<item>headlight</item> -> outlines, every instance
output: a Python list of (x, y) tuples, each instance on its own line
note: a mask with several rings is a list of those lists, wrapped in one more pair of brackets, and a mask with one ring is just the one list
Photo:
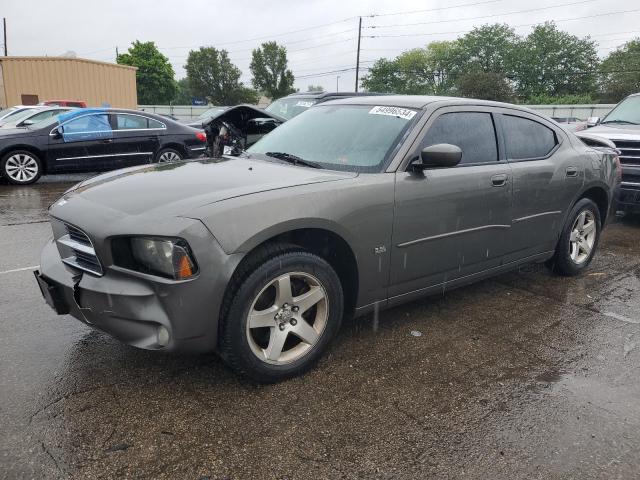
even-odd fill
[(193, 277), (197, 272), (197, 266), (187, 243), (183, 239), (138, 237), (118, 238), (112, 242), (114, 261), (116, 265), (141, 272), (177, 280), (183, 280)]

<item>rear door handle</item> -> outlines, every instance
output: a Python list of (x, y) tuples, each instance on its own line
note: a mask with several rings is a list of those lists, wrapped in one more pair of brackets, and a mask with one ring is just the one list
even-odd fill
[(494, 175), (490, 178), (493, 186), (500, 187), (506, 185), (508, 180), (508, 175), (506, 174), (496, 174), (498, 175)]
[(109, 144), (113, 143), (113, 139), (104, 139), (102, 143)]
[(577, 177), (578, 175), (578, 170), (576, 167), (572, 166), (566, 168), (566, 177)]

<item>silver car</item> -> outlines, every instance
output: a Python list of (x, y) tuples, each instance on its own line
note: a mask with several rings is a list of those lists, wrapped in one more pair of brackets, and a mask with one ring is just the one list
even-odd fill
[(40, 271), (35, 273), (46, 301), (60, 314), (67, 314), (128, 344), (145, 349), (198, 352), (217, 351), (235, 371), (261, 382), (272, 382), (296, 375), (313, 365), (336, 334), (344, 317), (364, 314), (450, 289), (533, 262), (544, 262), (561, 275), (576, 275), (586, 269), (594, 255), (602, 228), (609, 217), (620, 178), (620, 165), (615, 151), (591, 149), (550, 119), (514, 105), (465, 99), (421, 96), (356, 97), (316, 105), (262, 138), (239, 158), (227, 157), (130, 168), (98, 176), (73, 187), (49, 208), (53, 235), (42, 251)]

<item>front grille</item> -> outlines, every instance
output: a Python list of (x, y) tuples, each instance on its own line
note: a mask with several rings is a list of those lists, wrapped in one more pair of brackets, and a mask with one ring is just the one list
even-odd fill
[(74, 226), (64, 223), (65, 234), (57, 238), (58, 247), (62, 257), (63, 262), (76, 268), (98, 275), (102, 275), (103, 271), (102, 267), (89, 236), (80, 229)]
[(626, 140), (612, 140), (615, 144), (617, 149), (621, 150), (620, 159), (621, 163), (626, 166), (636, 166), (640, 167), (640, 141)]
[(71, 239), (79, 243), (86, 245), (91, 245), (91, 242), (87, 235), (81, 230), (69, 224), (65, 224), (66, 229), (68, 234)]

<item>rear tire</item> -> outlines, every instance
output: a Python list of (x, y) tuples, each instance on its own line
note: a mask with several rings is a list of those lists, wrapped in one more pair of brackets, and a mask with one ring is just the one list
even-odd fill
[(182, 153), (177, 150), (170, 148), (167, 148), (160, 150), (156, 156), (156, 163), (171, 163), (180, 161), (185, 157)]
[(40, 177), (42, 173), (42, 164), (40, 160), (36, 155), (29, 151), (23, 150), (15, 150), (5, 155), (0, 162), (0, 171), (2, 176), (10, 183), (16, 185), (27, 185), (35, 183)]
[(568, 217), (558, 242), (554, 256), (547, 264), (554, 272), (563, 276), (575, 276), (579, 274), (589, 266), (596, 251), (601, 231), (601, 221), (600, 212), (596, 204), (588, 198), (582, 198), (573, 207)]
[(271, 247), (272, 256), (262, 255), (259, 261), (250, 268), (244, 278), (239, 280), (237, 288), (229, 292), (223, 310), (220, 338), (220, 354), (229, 366), (239, 374), (261, 383), (274, 383), (300, 374), (311, 368), (319, 359), (339, 329), (343, 314), (343, 293), (340, 281), (335, 271), (324, 259), (295, 247), (278, 245)]

